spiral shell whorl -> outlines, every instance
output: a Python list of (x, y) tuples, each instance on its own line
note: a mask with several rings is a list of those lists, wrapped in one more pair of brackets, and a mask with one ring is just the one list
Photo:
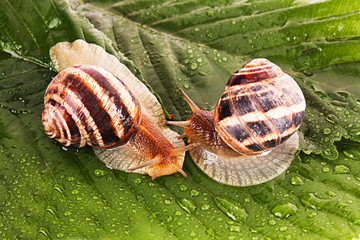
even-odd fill
[(227, 89), (228, 88), (234, 85), (237, 85), (250, 83), (272, 78), (275, 78), (284, 74), (281, 69), (281, 68), (269, 61), (269, 60), (261, 58), (259, 58), (251, 61), (245, 64), (241, 69), (237, 71), (232, 75), (228, 81), (227, 85)]
[(214, 116), (215, 128), (225, 142), (236, 151), (245, 155), (256, 155), (272, 149), (290, 137), (298, 128), (302, 122), (305, 110), (305, 100), (301, 90), (293, 78), (286, 74), (276, 65), (265, 59), (255, 59), (248, 63), (241, 69), (233, 74), (229, 80), (225, 91), (219, 100), (215, 109)]
[(122, 81), (109, 72), (97, 66), (81, 65), (64, 69), (58, 74), (49, 85), (46, 91), (43, 112), (43, 124), (46, 133), (49, 137), (53, 137), (64, 145), (74, 147), (82, 147), (86, 144), (94, 147), (109, 148), (119, 145), (127, 141), (136, 129), (140, 121), (141, 112), (139, 103)]

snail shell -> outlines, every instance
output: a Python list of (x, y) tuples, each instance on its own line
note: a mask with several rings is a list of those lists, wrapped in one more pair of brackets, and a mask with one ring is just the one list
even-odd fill
[(106, 148), (112, 148), (123, 144), (128, 141), (140, 123), (141, 111), (140, 105), (138, 101), (122, 81), (109, 72), (100, 67), (87, 65), (79, 65), (64, 69), (53, 79), (46, 90), (42, 118), (43, 125), (46, 133), (49, 137), (54, 138), (65, 146), (79, 148), (87, 144), (93, 147)]
[[(154, 177), (180, 172), (185, 174), (181, 169), (184, 159), (186, 148), (182, 140), (178, 139), (179, 135), (163, 124), (165, 118), (162, 107), (152, 92), (139, 80), (114, 56), (109, 54), (102, 48), (94, 44), (90, 44), (82, 40), (77, 40), (73, 43), (65, 42), (58, 43), (50, 49), (50, 56), (56, 70), (62, 73), (49, 85), (45, 101), (44, 111), (53, 114), (64, 114), (64, 120), (50, 121), (59, 126), (66, 123), (71, 122), (68, 130), (52, 130), (44, 124), (47, 134), (56, 137), (66, 146), (80, 147), (88, 144), (93, 147), (96, 156), (110, 168), (147, 174)], [(59, 97), (62, 93), (56, 94), (54, 90), (69, 87), (76, 91), (80, 90), (83, 86), (87, 86), (88, 92), (98, 95), (96, 100), (87, 94), (80, 96), (75, 93), (76, 107), (72, 106), (64, 107), (69, 109), (78, 116), (72, 123), (61, 107), (58, 111), (50, 110), (61, 102), (66, 104), (68, 100), (66, 97), (55, 105), (52, 99), (55, 94)], [(161, 145), (159, 138), (167, 145), (168, 152), (176, 158), (171, 161), (162, 161), (154, 166), (154, 159), (150, 159), (159, 155), (167, 155), (153, 146)], [(61, 83), (64, 75), (74, 75), (79, 74), (83, 77), (77, 84)], [(79, 124), (79, 132), (84, 133), (83, 137), (75, 137), (69, 138), (74, 128), (74, 122)], [(147, 131), (142, 130), (147, 128), (156, 133), (145, 141), (142, 137)], [(140, 143), (146, 143), (146, 147), (136, 146)], [(100, 79), (104, 78), (108, 79), (104, 82)]]
[(166, 122), (169, 124), (185, 127), (183, 137), (187, 137), (189, 143), (196, 143), (199, 145), (189, 151), (193, 160), (208, 176), (221, 183), (237, 186), (246, 186), (259, 184), (271, 180), (286, 170), (291, 163), (299, 146), (299, 135), (297, 131), (303, 119), (306, 105), (304, 97), (300, 88), (294, 80), (277, 66), (266, 59), (254, 59), (232, 75), (227, 84), (225, 91), (220, 98), (213, 112), (200, 110), (182, 90), (180, 90), (193, 111), (193, 115), (184, 122)]
[(215, 108), (214, 115), (214, 122), (216, 130), (224, 141), (237, 152), (246, 155), (256, 155), (267, 151), (275, 147), (289, 138), (298, 128), (302, 122), (305, 110), (305, 100), (302, 91), (293, 78), (286, 74), (277, 66), (266, 59), (254, 59), (232, 75), (227, 84), (226, 89), (220, 98)]

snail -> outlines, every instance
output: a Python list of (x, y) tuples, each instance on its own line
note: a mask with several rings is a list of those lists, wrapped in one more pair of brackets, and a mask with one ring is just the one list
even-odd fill
[[(88, 145), (94, 147), (96, 155), (109, 167), (124, 170), (131, 172), (135, 171), (147, 174), (154, 178), (179, 172), (186, 177), (186, 173), (182, 169), (184, 154), (191, 146), (184, 146), (183, 141), (175, 139), (178, 135), (163, 124), (164, 116), (160, 105), (150, 91), (123, 65), (113, 56), (106, 53), (101, 47), (78, 40), (73, 43), (59, 43), (50, 50), (50, 54), (55, 66), (60, 72), (50, 83), (45, 93), (42, 117), (42, 122), (46, 133), (50, 138), (54, 138), (65, 146), (78, 148)], [(116, 75), (102, 67), (94, 65), (96, 63), (116, 72)], [(130, 87), (139, 94), (139, 98), (131, 92)]]
[(209, 176), (219, 182), (230, 185), (243, 186), (256, 185), (271, 180), (286, 170), (292, 161), (299, 146), (299, 137), (297, 131), (303, 119), (306, 105), (303, 93), (293, 78), (286, 74), (276, 65), (265, 59), (255, 59), (245, 64), (243, 68), (235, 72), (228, 81), (225, 91), (221, 96), (213, 112), (200, 110), (188, 96), (180, 88), (179, 90), (189, 105), (193, 113), (186, 121), (165, 121), (166, 124), (184, 127), (184, 134), (179, 138), (187, 138), (189, 143), (196, 147), (190, 150), (190, 155), (197, 165)]

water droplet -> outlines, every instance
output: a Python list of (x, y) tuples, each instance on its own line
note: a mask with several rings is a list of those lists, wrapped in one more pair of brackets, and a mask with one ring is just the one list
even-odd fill
[(70, 182), (75, 180), (75, 177), (68, 177), (67, 180), (70, 181)]
[(167, 199), (166, 200), (165, 198), (164, 203), (168, 205), (171, 204), (171, 201)]
[(48, 237), (48, 235), (47, 231), (44, 227), (40, 227), (38, 230), (38, 232), (42, 234), (47, 237)]
[(205, 211), (209, 209), (210, 209), (210, 205), (206, 204), (205, 204), (201, 206), (201, 209)]
[(283, 232), (287, 230), (287, 227), (285, 226), (283, 226), (278, 229), (282, 232)]
[(62, 21), (58, 18), (53, 18), (50, 22), (48, 26), (50, 29), (56, 28), (61, 25)]
[(332, 204), (332, 198), (322, 199), (314, 195), (316, 194), (313, 193), (307, 193), (301, 196), (300, 197), (301, 202), (306, 206), (311, 208), (315, 210), (322, 209), (327, 209), (328, 204)]
[(180, 185), (179, 187), (182, 192), (183, 190), (183, 192), (187, 190), (189, 188), (185, 185)]
[(334, 197), (338, 194), (334, 193), (336, 192), (330, 191), (325, 192), (328, 193), (326, 194), (332, 197)]
[(283, 202), (278, 204), (271, 210), (274, 215), (280, 218), (284, 219), (294, 215), (299, 211), (298, 207), (292, 203), (288, 202)]
[(53, 215), (55, 215), (55, 212), (53, 208), (52, 207), (48, 207), (47, 206), (46, 211), (52, 214)]
[(345, 174), (350, 173), (350, 168), (346, 167), (348, 166), (342, 165), (336, 165), (334, 168), (334, 173), (339, 174)]
[(195, 29), (195, 32), (198, 32), (200, 30), (199, 27), (195, 27), (194, 31)]
[(248, 215), (247, 213), (241, 204), (230, 198), (221, 196), (216, 196), (215, 195), (214, 200), (216, 204), (219, 208), (221, 210), (229, 217), (233, 220), (238, 221), (245, 221)]
[(298, 176), (293, 176), (291, 179), (291, 184), (295, 185), (296, 186), (300, 186), (304, 184), (303, 180)]
[(192, 191), (191, 189), (190, 195), (193, 197), (195, 197), (199, 195), (200, 193), (200, 192), (194, 189)]
[(64, 233), (57, 233), (56, 237), (57, 235), (57, 238), (61, 238), (65, 236)]
[(270, 219), (268, 222), (269, 225), (272, 226), (276, 225), (276, 221), (274, 219)]
[(323, 170), (323, 172), (327, 173), (330, 172), (330, 168), (328, 167), (324, 167)]
[(351, 135), (355, 136), (359, 136), (360, 134), (360, 126), (356, 126), (358, 127), (354, 129), (352, 129), (349, 131)]
[(203, 62), (203, 59), (201, 58), (197, 58), (197, 62), (199, 63)]
[(64, 216), (70, 216), (71, 214), (71, 212), (69, 211), (65, 211), (64, 214)]
[(79, 193), (79, 190), (75, 189), (73, 191), (72, 189), (72, 194), (75, 195)]
[(190, 66), (191, 69), (194, 70), (198, 68), (198, 65), (196, 63), (192, 63)]
[(190, 49), (187, 51), (189, 54), (193, 53), (193, 51), (194, 50)]
[(231, 232), (240, 232), (240, 230), (241, 230), (239, 226), (231, 225), (229, 229), (230, 229)]
[(308, 217), (313, 218), (311, 217), (317, 216), (317, 213), (315, 212), (313, 212), (309, 214)]
[(343, 151), (344, 155), (345, 155), (350, 158), (356, 160), (360, 160), (360, 151), (357, 149), (353, 148), (349, 148)]
[(139, 178), (137, 178), (133, 180), (135, 184), (139, 184), (143, 181)]
[(106, 175), (106, 172), (103, 170), (99, 169), (95, 169), (94, 172), (95, 176), (102, 176)]
[(331, 133), (331, 129), (329, 128), (324, 128), (323, 130), (323, 134), (325, 134), (326, 135)]
[(193, 202), (193, 201), (190, 200), (185, 198), (179, 198), (181, 199), (177, 199), (179, 200), (177, 201), (181, 208), (182, 208), (189, 213), (191, 213), (195, 211), (196, 207)]
[(222, 60), (224, 62), (226, 62), (228, 60), (227, 57), (223, 57)]
[(182, 86), (184, 86), (184, 88), (188, 89), (190, 87), (189, 84), (186, 83)]
[(338, 117), (336, 115), (332, 114), (328, 114), (325, 119), (329, 122), (334, 124), (338, 122)]
[(62, 193), (63, 192), (61, 186), (59, 184), (55, 184), (53, 187), (53, 189), (59, 192), (60, 193)]

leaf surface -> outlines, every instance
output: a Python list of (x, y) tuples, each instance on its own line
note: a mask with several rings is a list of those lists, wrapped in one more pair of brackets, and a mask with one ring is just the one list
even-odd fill
[[(72, 1), (70, 6), (66, 1), (6, 1), (0, 2), (0, 49), (4, 51), (0, 55), (0, 184), (1, 198), (0, 213), (1, 238), (29, 238), (162, 239), (229, 239), (250, 238), (293, 239), (340, 239), (358, 237), (360, 233), (360, 184), (359, 121), (358, 36), (357, 19), (359, 15), (357, 1), (323, 1), (315, 3), (308, 1), (141, 1), (90, 1), (90, 5), (79, 1)], [(253, 57), (267, 57), (281, 66), (286, 72), (295, 77), (304, 92), (308, 106), (302, 130), (305, 141), (303, 149), (286, 173), (270, 182), (256, 186), (243, 188), (226, 186), (215, 182), (203, 173), (187, 157), (184, 168), (190, 177), (184, 178), (177, 174), (152, 181), (150, 177), (107, 169), (94, 155), (90, 148), (66, 150), (46, 137), (41, 126), (41, 115), (43, 95), (47, 85), (56, 73), (50, 70), (49, 48), (59, 41), (72, 41), (79, 38), (97, 44), (121, 60), (140, 78), (146, 81), (161, 98), (166, 109), (177, 119), (187, 119), (190, 110), (176, 89), (181, 86), (198, 105), (208, 110), (213, 109), (230, 75)]]

